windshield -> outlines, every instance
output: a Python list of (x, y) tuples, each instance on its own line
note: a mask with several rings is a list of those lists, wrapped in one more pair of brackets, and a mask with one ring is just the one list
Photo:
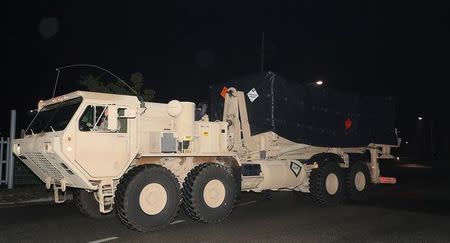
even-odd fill
[(24, 134), (29, 134), (45, 132), (54, 131), (59, 131), (64, 130), (81, 103), (82, 99), (81, 96), (73, 99), (68, 100), (58, 103), (45, 106), (41, 109), (32, 121), (27, 130)]

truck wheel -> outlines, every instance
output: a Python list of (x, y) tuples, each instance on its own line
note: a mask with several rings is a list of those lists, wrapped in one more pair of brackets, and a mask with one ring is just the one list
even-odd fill
[(183, 195), (183, 207), (188, 216), (189, 216), (194, 220), (198, 220), (207, 223), (216, 223), (222, 221), (228, 217), (232, 210), (236, 201), (237, 192), (236, 183), (232, 175), (224, 166), (213, 163), (208, 163), (197, 166), (189, 172), (183, 184), (182, 197)]
[(167, 169), (158, 165), (145, 165), (134, 168), (125, 174), (118, 184), (115, 197), (116, 213), (121, 221), (130, 228), (139, 231), (150, 231), (165, 227), (175, 218), (179, 209), (180, 195), (181, 194), (178, 181), (173, 173)]
[(321, 205), (336, 205), (342, 201), (344, 197), (345, 193), (345, 188), (344, 175), (343, 171), (335, 161), (330, 161), (324, 160), (319, 162), (319, 168), (311, 170), (309, 182), (310, 184), (310, 192), (313, 199), (315, 201)]
[(89, 192), (85, 190), (81, 189), (74, 189), (73, 192), (73, 200), (76, 206), (81, 213), (92, 218), (99, 219), (109, 218), (114, 217), (114, 213), (110, 212), (105, 214), (100, 212), (99, 208), (99, 204), (97, 200), (96, 200), (93, 192)]
[(347, 193), (350, 200), (357, 201), (363, 201), (368, 199), (368, 195), (372, 187), (369, 170), (367, 166), (361, 162), (357, 162), (352, 164), (349, 169), (347, 175)]

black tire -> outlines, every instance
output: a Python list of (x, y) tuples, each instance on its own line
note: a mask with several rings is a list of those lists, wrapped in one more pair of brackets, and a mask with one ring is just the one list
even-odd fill
[[(182, 193), (183, 199), (183, 206), (184, 210), (189, 217), (194, 220), (198, 220), (205, 223), (217, 223), (222, 221), (228, 217), (232, 211), (236, 202), (237, 192), (236, 183), (229, 170), (223, 166), (215, 163), (206, 163), (193, 168), (188, 174), (183, 185)], [(217, 180), (221, 182), (224, 187), (225, 195), (223, 201), (216, 207), (209, 207), (204, 198), (204, 190), (207, 184), (213, 180)]]
[[(345, 197), (345, 178), (343, 170), (338, 164), (338, 163), (332, 160), (322, 159), (324, 160), (318, 161), (319, 168), (311, 170), (309, 182), (310, 184), (310, 193), (313, 200), (317, 203), (321, 205), (328, 205), (330, 206), (339, 204)], [(332, 194), (327, 191), (326, 184), (327, 177), (332, 174), (336, 175), (337, 181), (337, 190)]]
[(76, 206), (81, 213), (89, 217), (97, 219), (102, 219), (115, 217), (113, 212), (107, 213), (105, 214), (100, 212), (99, 208), (99, 204), (97, 200), (95, 199), (94, 194), (93, 192), (89, 192), (85, 190), (81, 189), (74, 189), (73, 192), (73, 200)]
[[(369, 194), (372, 189), (372, 185), (368, 166), (365, 163), (357, 162), (352, 164), (348, 170), (347, 175), (346, 181), (347, 191), (347, 195), (350, 200), (358, 202), (368, 200)], [(355, 178), (359, 171), (363, 174), (359, 174), (359, 177), (364, 176), (364, 187), (357, 188)]]
[[(173, 173), (164, 167), (157, 165), (144, 165), (133, 168), (123, 176), (117, 187), (115, 198), (115, 202), (116, 214), (121, 221), (130, 228), (135, 230), (144, 232), (156, 230), (167, 226), (176, 216), (178, 212), (181, 199), (180, 194), (181, 194), (178, 181)], [(166, 203), (161, 211), (153, 215), (145, 213), (140, 204), (139, 200), (142, 190), (148, 185), (153, 183), (157, 184), (163, 187), (166, 193), (167, 199)]]

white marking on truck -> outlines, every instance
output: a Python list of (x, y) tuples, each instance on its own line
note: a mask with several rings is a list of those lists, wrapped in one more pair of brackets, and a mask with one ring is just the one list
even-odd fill
[(255, 88), (254, 88), (250, 90), (247, 94), (248, 97), (251, 102), (252, 102), (257, 99), (259, 95), (258, 94)]
[(291, 171), (293, 172), (296, 177), (298, 177), (299, 174), (301, 170), (301, 166), (298, 164), (292, 161), (291, 160), (290, 167)]
[(98, 243), (105, 242), (113, 240), (120, 238), (118, 237), (112, 236), (114, 237), (110, 237), (97, 240), (88, 242), (89, 243)]

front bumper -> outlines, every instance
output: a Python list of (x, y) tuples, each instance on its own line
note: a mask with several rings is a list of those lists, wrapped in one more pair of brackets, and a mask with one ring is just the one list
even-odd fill
[(86, 177), (69, 161), (65, 157), (60, 151), (61, 144), (60, 137), (47, 137), (29, 137), (15, 140), (13, 150), (14, 154), (39, 177), (48, 187), (53, 184), (79, 188), (89, 189), (93, 190), (97, 188), (96, 186), (92, 185)]

